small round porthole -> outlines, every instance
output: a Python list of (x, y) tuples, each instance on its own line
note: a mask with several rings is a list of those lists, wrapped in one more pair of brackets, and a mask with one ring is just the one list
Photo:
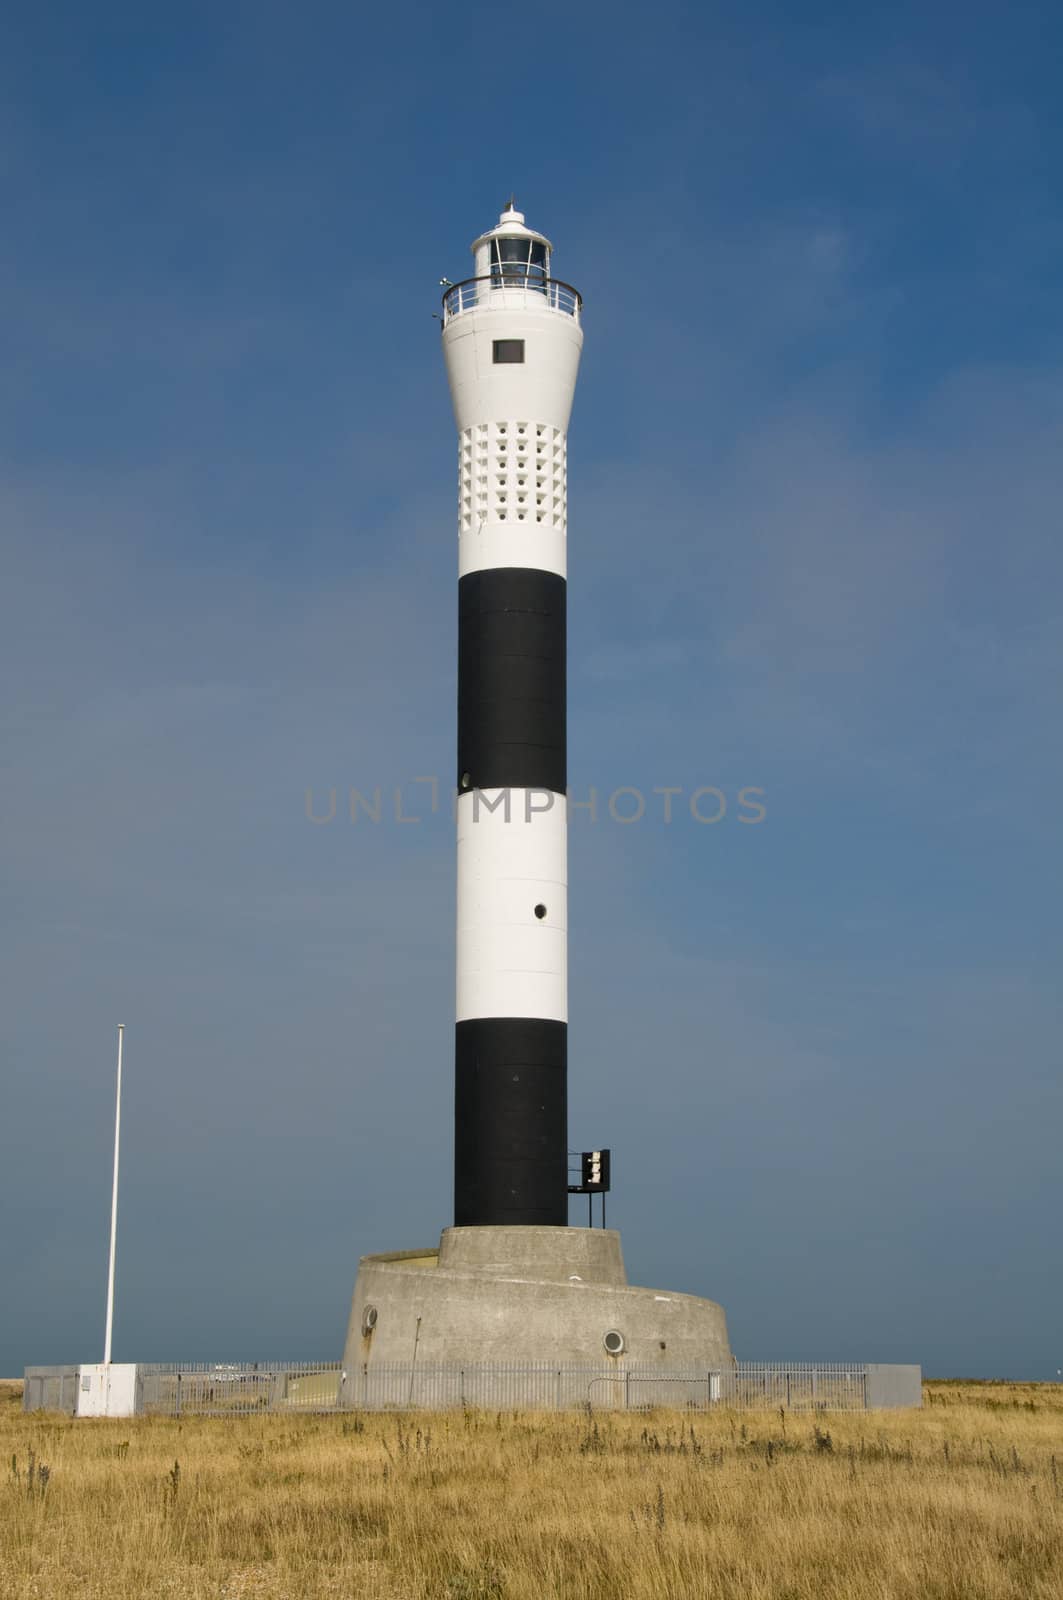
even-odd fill
[(372, 1333), (377, 1323), (378, 1317), (378, 1312), (376, 1307), (368, 1304), (364, 1309), (361, 1323), (363, 1335), (367, 1336)]
[(542, 903), (537, 903), (534, 908), (534, 915), (539, 920), (544, 920), (547, 914), (547, 909), (546, 905)]
[(625, 1347), (625, 1343), (622, 1333), (614, 1329), (609, 1329), (604, 1335), (603, 1344), (607, 1353), (614, 1356), (622, 1353)]

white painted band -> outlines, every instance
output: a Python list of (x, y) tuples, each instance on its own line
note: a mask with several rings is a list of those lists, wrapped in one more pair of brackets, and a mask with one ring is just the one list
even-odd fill
[(539, 569), (565, 577), (567, 573), (567, 538), (564, 526), (546, 528), (533, 524), (523, 527), (498, 523), (475, 528), (459, 534), (459, 579), (473, 572), (504, 567), (515, 567)]
[[(457, 1021), (491, 1017), (536, 1017), (567, 1022), (567, 798), (547, 790), (514, 788), (506, 790), (474, 791), (459, 796), (457, 808)], [(536, 907), (544, 908), (545, 915), (536, 916)]]

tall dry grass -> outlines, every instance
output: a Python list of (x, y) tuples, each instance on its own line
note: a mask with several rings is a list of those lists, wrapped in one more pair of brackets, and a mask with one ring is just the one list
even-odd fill
[(8, 1600), (133, 1600), (148, 1596), (224, 1600), (373, 1596), (375, 1600), (664, 1600), (668, 1597), (743, 1600), (1058, 1600), (1063, 1593), (1063, 1389), (1053, 1386), (935, 1384), (922, 1413), (798, 1415), (773, 1413), (357, 1416), (79, 1422), (0, 1407), (0, 1596)]

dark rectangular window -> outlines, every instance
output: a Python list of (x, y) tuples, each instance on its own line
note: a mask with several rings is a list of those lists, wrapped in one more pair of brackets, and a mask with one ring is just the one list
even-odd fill
[(493, 360), (495, 364), (512, 363), (524, 363), (524, 355), (525, 343), (524, 339), (504, 339), (493, 341)]

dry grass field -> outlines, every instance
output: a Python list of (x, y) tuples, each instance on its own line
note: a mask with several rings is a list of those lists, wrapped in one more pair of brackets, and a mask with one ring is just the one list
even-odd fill
[(923, 1412), (807, 1415), (776, 1413), (354, 1416), (76, 1422), (54, 1415), (22, 1416), (16, 1391), (0, 1392), (0, 1595), (5, 1600), (226, 1600), (372, 1596), (374, 1600), (664, 1600), (836, 1600), (1058, 1600), (1063, 1593), (1063, 1385), (929, 1384)]

